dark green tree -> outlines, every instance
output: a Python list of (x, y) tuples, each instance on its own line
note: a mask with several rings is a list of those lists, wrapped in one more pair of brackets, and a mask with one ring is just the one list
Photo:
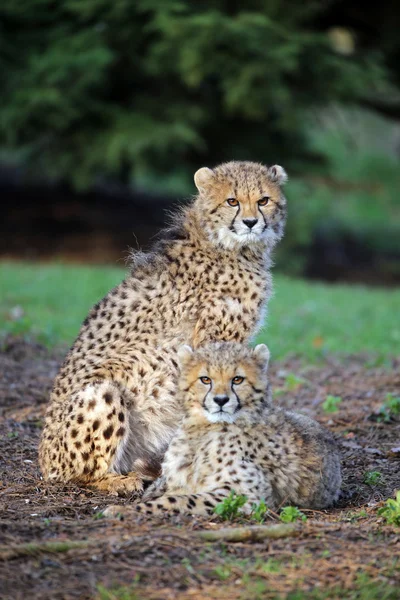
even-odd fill
[(328, 3), (311, 0), (250, 0), (245, 3), (223, 0), (205, 2), (185, 0), (16, 0), (3, 0), (0, 7), (0, 144), (4, 153), (16, 153), (32, 173), (66, 179), (79, 186), (89, 185), (95, 180), (112, 177), (130, 183), (135, 177), (167, 179), (171, 172), (185, 182), (199, 164), (237, 158), (289, 163), (295, 169), (307, 156), (303, 135), (304, 110), (333, 101), (357, 102), (364, 98), (366, 90), (379, 90), (386, 77), (374, 48), (360, 49), (350, 55), (335, 52), (320, 19)]

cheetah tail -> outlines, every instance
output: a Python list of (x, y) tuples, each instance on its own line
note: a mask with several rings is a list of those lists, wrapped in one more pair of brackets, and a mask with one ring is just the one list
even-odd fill
[(144, 514), (163, 514), (167, 513), (178, 514), (193, 514), (205, 516), (212, 515), (216, 505), (229, 495), (231, 486), (219, 488), (208, 492), (204, 492), (196, 494), (184, 495), (164, 495), (154, 500), (139, 503), (135, 505), (136, 510)]

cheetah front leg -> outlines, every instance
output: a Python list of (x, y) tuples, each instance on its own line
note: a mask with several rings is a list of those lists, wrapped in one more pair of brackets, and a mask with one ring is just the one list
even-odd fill
[(129, 430), (129, 413), (120, 387), (109, 381), (91, 384), (81, 390), (72, 394), (70, 400), (59, 407), (55, 402), (50, 408), (46, 416), (45, 426), (39, 449), (39, 460), (45, 479), (51, 481), (66, 482), (71, 481), (116, 495), (124, 495), (143, 490), (143, 478), (140, 471), (121, 473), (118, 468), (118, 463), (131, 432)]

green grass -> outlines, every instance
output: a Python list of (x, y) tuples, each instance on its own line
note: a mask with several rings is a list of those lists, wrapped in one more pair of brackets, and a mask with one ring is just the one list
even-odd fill
[[(371, 354), (371, 364), (383, 362), (392, 356), (399, 355), (400, 339), (400, 290), (370, 288), (359, 286), (335, 286), (292, 279), (276, 274), (275, 281), (275, 294), (271, 301), (267, 322), (256, 341), (268, 343), (274, 360), (292, 354), (315, 360), (331, 352), (339, 354), (366, 353)], [(76, 266), (57, 264), (15, 263), (0, 263), (0, 333), (28, 334), (49, 345), (63, 343), (70, 344), (78, 333), (80, 325), (91, 306), (124, 277), (125, 269), (113, 267)]]
[(362, 286), (332, 285), (296, 280), (281, 276), (275, 276), (275, 295), (271, 302), (267, 322), (257, 341), (269, 344), (274, 360), (293, 353), (309, 359), (319, 358), (330, 352), (341, 354), (368, 353), (377, 364), (392, 356), (399, 356), (400, 338), (400, 290), (371, 288)]
[[(285, 595), (286, 600), (399, 600), (398, 587), (385, 581), (373, 581), (366, 575), (361, 573), (356, 577), (351, 590), (336, 586), (325, 589), (319, 589), (292, 591)], [(241, 579), (238, 579), (238, 571), (246, 568), (242, 561), (235, 560), (229, 565), (220, 564), (216, 566), (212, 572), (208, 571), (204, 576), (211, 576), (219, 580), (220, 585), (224, 585), (225, 590), (232, 590), (232, 596), (238, 598), (237, 592), (241, 593), (240, 598), (244, 600), (262, 600), (266, 598), (273, 600), (282, 600), (283, 595), (273, 590), (268, 582), (250, 572), (243, 572)], [(99, 585), (96, 600), (136, 600), (147, 597), (145, 584), (138, 589), (136, 581), (133, 585), (109, 588)], [(271, 559), (263, 564), (258, 564), (256, 568), (265, 573), (284, 573), (283, 567), (277, 560)], [(234, 588), (231, 588), (233, 575), (236, 579)]]
[[(71, 344), (78, 332), (81, 323), (92, 305), (104, 296), (106, 292), (122, 280), (124, 273), (124, 269), (108, 267), (97, 267), (67, 266), (55, 263), (51, 264), (3, 263), (0, 267), (0, 332), (27, 333), (49, 345), (60, 343)], [(10, 319), (10, 312), (16, 306), (21, 307), (24, 312), (23, 317), (14, 321)]]
[(355, 589), (347, 589), (335, 588), (324, 590), (319, 590), (292, 592), (287, 596), (287, 600), (374, 600), (398, 600), (399, 596), (397, 586), (384, 582), (378, 583), (366, 581), (366, 583), (356, 584)]

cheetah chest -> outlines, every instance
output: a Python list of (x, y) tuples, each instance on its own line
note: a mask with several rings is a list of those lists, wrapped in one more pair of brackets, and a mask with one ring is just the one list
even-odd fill
[(168, 487), (172, 490), (177, 490), (194, 493), (215, 489), (228, 483), (241, 489), (247, 488), (261, 489), (263, 485), (263, 477), (260, 468), (250, 460), (237, 433), (233, 431), (231, 435), (224, 433), (220, 435), (210, 432), (198, 439), (178, 439), (172, 443), (166, 455), (163, 467), (163, 471), (168, 481)]

